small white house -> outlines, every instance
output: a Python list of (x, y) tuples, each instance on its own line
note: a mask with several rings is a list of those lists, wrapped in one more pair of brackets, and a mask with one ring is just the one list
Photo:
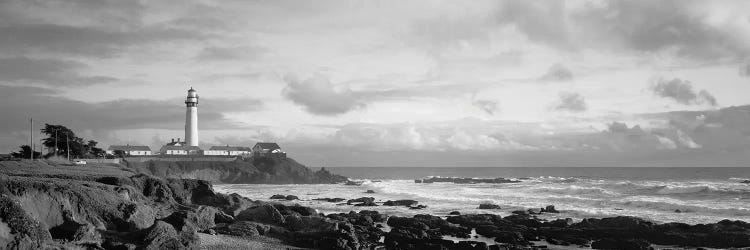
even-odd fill
[(248, 147), (235, 146), (231, 146), (227, 145), (225, 146), (213, 146), (208, 150), (204, 151), (204, 155), (221, 156), (229, 156), (248, 155), (252, 153), (252, 149)]
[(280, 146), (276, 143), (262, 142), (258, 142), (260, 143), (256, 143), (254, 147), (252, 148), (252, 152), (254, 156), (269, 156), (286, 157), (286, 153), (281, 150)]
[(147, 156), (152, 155), (152, 151), (151, 151), (150, 147), (146, 146), (130, 145), (111, 145), (106, 151), (107, 154), (114, 155), (116, 151), (122, 151), (125, 156)]

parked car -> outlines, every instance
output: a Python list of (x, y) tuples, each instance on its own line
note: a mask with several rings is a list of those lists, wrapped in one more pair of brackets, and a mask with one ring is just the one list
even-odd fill
[(82, 160), (75, 160), (74, 164), (75, 163), (77, 165), (86, 165), (87, 163), (86, 161)]

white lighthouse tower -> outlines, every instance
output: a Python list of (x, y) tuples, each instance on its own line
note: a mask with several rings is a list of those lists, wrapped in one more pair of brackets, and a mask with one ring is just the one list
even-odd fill
[(199, 96), (198, 96), (196, 91), (191, 87), (186, 98), (185, 103), (187, 107), (186, 113), (185, 134), (185, 141), (187, 145), (192, 146), (199, 146), (198, 125), (198, 112), (197, 108)]

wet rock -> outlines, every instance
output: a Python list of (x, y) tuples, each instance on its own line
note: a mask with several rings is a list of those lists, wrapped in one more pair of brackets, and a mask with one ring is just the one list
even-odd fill
[(745, 184), (750, 184), (750, 180), (745, 180), (743, 181), (739, 182)]
[(316, 199), (312, 199), (314, 200), (330, 202), (341, 202), (347, 199), (341, 198), (314, 198)]
[(299, 200), (299, 197), (294, 195), (288, 195), (284, 198), (287, 200)]
[(555, 209), (556, 208), (552, 205), (549, 205), (547, 206), (543, 209), (541, 209), (541, 212), (552, 213), (559, 213), (559, 211)]
[(369, 194), (374, 193), (376, 192), (373, 190), (368, 190), (364, 193), (371, 193)]
[(409, 207), (414, 206), (418, 204), (418, 201), (414, 200), (399, 200), (391, 201), (393, 200), (388, 200), (382, 205), (387, 206), (404, 206)]
[(557, 219), (552, 221), (546, 222), (543, 223), (544, 226), (551, 227), (567, 227), (573, 224), (573, 222), (571, 218), (566, 218), (564, 219)]
[(448, 214), (451, 215), (460, 215), (462, 214), (458, 211), (452, 211)]
[(353, 205), (355, 206), (379, 206), (376, 203), (372, 202), (363, 202), (361, 203)]
[(479, 205), (478, 209), (501, 209), (501, 207), (499, 205), (487, 203), (483, 203)]
[(347, 204), (351, 205), (357, 203), (374, 203), (375, 198), (373, 197), (361, 197), (359, 198), (347, 200)]
[(272, 195), (269, 199), (286, 199), (286, 196), (284, 195), (278, 194), (274, 194), (276, 195)]
[(679, 209), (674, 210), (675, 213), (681, 213), (683, 212)]
[(415, 206), (412, 206), (408, 208), (414, 210), (427, 208), (427, 206), (423, 205), (419, 205)]
[(349, 180), (343, 185), (359, 186), (363, 185), (362, 184), (362, 182), (357, 182)]

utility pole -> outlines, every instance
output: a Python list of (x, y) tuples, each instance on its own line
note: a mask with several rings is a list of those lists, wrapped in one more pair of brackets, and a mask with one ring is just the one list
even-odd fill
[(55, 158), (59, 157), (58, 156), (58, 138), (57, 133), (59, 129), (56, 129), (54, 130), (55, 134), (55, 143), (54, 147), (55, 153)]
[(66, 143), (67, 147), (66, 151), (67, 155), (67, 160), (70, 161), (70, 156), (69, 139), (70, 139), (69, 136), (68, 132), (66, 130)]
[(29, 143), (30, 151), (30, 160), (33, 161), (34, 157), (33, 158), (34, 149), (33, 144), (34, 146), (33, 135), (33, 118), (30, 118), (30, 145)]

